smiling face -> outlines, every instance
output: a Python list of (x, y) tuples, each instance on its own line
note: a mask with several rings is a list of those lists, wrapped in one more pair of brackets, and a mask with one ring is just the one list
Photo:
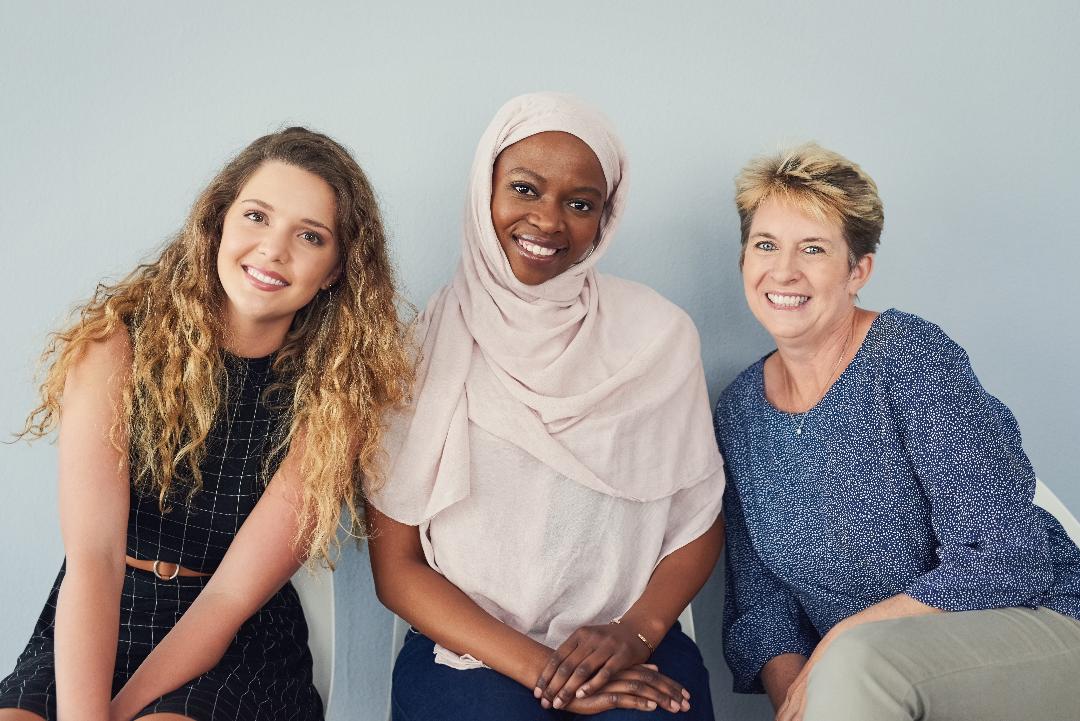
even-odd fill
[(869, 279), (872, 270), (873, 254), (864, 255), (852, 269), (849, 262), (849, 248), (838, 223), (818, 220), (775, 198), (770, 198), (762, 203), (754, 213), (743, 258), (742, 272), (745, 296), (752, 313), (779, 344), (788, 343), (812, 344), (825, 338), (841, 324), (850, 321), (856, 295)]
[(333, 189), (317, 175), (285, 163), (270, 161), (258, 168), (243, 186), (225, 215), (217, 260), (218, 275), (226, 295), (226, 323), (230, 336), (239, 339), (259, 339), (259, 354), (271, 352), (280, 346), (296, 312), (310, 302), (319, 290), (330, 286), (340, 271), (338, 240), (335, 236), (336, 203)]
[(526, 285), (537, 285), (558, 276), (587, 255), (598, 238), (600, 223), (606, 197), (606, 181), (600, 162), (588, 145), (574, 135), (562, 132), (543, 132), (528, 137), (504, 149), (495, 160), (492, 181), (491, 216), (497, 236), (516, 278)]

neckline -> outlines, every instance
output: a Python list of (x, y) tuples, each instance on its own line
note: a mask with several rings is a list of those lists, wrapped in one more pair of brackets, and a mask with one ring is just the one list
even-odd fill
[(268, 370), (274, 359), (276, 352), (264, 356), (254, 357), (247, 357), (238, 355), (222, 348), (222, 356), (227, 367), (239, 368), (240, 367), (245, 367), (250, 370), (261, 371)]
[(768, 410), (775, 414), (783, 416), (789, 419), (801, 417), (805, 418), (821, 407), (848, 373), (861, 359), (868, 344), (879, 330), (879, 322), (888, 314), (894, 313), (895, 309), (888, 308), (877, 315), (871, 323), (866, 335), (856, 350), (848, 364), (827, 389), (815, 405), (803, 412), (795, 413), (781, 410), (777, 408), (769, 401), (765, 392), (764, 369), (764, 362), (778, 351), (775, 349), (764, 356), (758, 361), (756, 376), (758, 394), (762, 405)]

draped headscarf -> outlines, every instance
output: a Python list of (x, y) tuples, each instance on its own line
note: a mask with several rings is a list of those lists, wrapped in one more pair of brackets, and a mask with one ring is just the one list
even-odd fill
[[(414, 398), (407, 409), (389, 418), (387, 483), (369, 498), (386, 516), (416, 526), (469, 495), (472, 474), (468, 430), (470, 421), (505, 442), (517, 446), (562, 475), (600, 493), (643, 502), (663, 498), (719, 472), (722, 462), (714, 440), (696, 328), (684, 312), (644, 285), (597, 273), (595, 265), (610, 247), (625, 205), (627, 168), (624, 148), (605, 117), (573, 96), (535, 92), (512, 99), (499, 110), (479, 142), (468, 185), (460, 263), (451, 283), (435, 294), (417, 322), (415, 338), (420, 355)], [(546, 130), (567, 132), (588, 144), (601, 164), (608, 189), (595, 252), (558, 276), (532, 287), (516, 280), (491, 221), (492, 170), (496, 157), (508, 146)]]

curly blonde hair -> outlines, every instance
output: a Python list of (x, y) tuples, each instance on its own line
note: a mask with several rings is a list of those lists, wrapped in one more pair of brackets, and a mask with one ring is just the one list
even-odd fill
[(343, 147), (325, 135), (296, 127), (258, 138), (224, 167), (197, 199), (181, 232), (164, 248), (156, 260), (140, 266), (114, 286), (99, 285), (91, 299), (79, 308), (78, 321), (51, 336), (42, 357), (44, 380), (40, 389), (41, 403), (29, 415), (20, 436), (37, 439), (57, 427), (66, 376), (88, 346), (124, 331), (130, 334), (133, 357), (131, 371), (124, 382), (123, 411), (113, 438), (128, 437), (132, 482), (140, 492), (156, 494), (163, 511), (172, 499), (195, 494), (203, 484), (200, 466), (206, 456), (206, 440), (223, 398), (225, 377), (223, 291), (215, 265), (224, 218), (243, 185), (264, 162), (277, 161), (311, 172), (324, 180), (335, 192), (341, 271), (331, 293), (321, 292), (297, 314), (272, 364), (275, 385), (294, 388), (272, 459), (280, 457), (291, 441), (302, 438), (300, 530), (295, 549), (304, 557), (333, 565), (342, 504), (347, 509), (353, 528), (362, 528), (361, 478), (377, 489), (381, 482), (380, 451), (383, 412), (407, 399), (412, 375), (383, 225), (373, 189), (358, 164)]
[(863, 256), (876, 252), (884, 224), (883, 206), (875, 182), (859, 166), (840, 154), (810, 142), (773, 154), (755, 158), (743, 168), (736, 180), (736, 202), (741, 222), (741, 246), (744, 255), (755, 211), (769, 198), (776, 197), (812, 217), (837, 223), (841, 226), (849, 251), (849, 265), (853, 268)]

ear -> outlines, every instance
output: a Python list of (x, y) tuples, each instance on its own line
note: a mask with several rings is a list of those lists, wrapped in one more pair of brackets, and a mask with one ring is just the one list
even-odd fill
[(848, 286), (848, 291), (850, 295), (855, 296), (866, 284), (872, 275), (875, 255), (871, 253), (863, 256), (850, 271)]
[(320, 287), (323, 290), (327, 290), (340, 278), (342, 271), (342, 265), (338, 264), (326, 277)]

